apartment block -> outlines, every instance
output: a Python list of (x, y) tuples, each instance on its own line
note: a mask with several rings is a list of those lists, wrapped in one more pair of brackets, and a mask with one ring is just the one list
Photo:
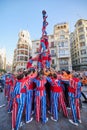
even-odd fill
[(72, 68), (71, 60), (70, 47), (69, 32), (69, 27), (68, 23), (60, 23), (54, 26), (54, 36), (56, 48), (56, 64), (57, 62), (56, 66), (57, 70), (63, 70), (61, 69), (70, 70), (71, 72)]
[(16, 48), (14, 51), (13, 66), (13, 71), (17, 71), (17, 70), (26, 68), (26, 65), (28, 61), (30, 55), (30, 51), (32, 47), (32, 44), (30, 38), (29, 32), (25, 30), (24, 30), (20, 32), (19, 33), (18, 38), (19, 36)]
[(72, 62), (72, 66), (74, 70), (86, 70), (87, 68), (87, 20), (81, 19), (77, 21), (75, 25), (75, 29), (74, 32), (70, 34), (70, 38), (71, 48), (71, 54)]

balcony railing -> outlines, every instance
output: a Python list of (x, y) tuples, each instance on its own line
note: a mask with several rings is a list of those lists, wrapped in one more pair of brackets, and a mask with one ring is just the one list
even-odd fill
[(56, 68), (56, 64), (51, 64), (51, 67)]
[(70, 64), (66, 63), (59, 63), (59, 65), (64, 66), (68, 66)]
[(55, 54), (51, 54), (51, 57), (55, 57), (56, 56), (56, 52)]
[(39, 52), (40, 51), (36, 51), (35, 54), (38, 54)]
[(58, 54), (58, 58), (66, 57), (70, 57), (70, 54)]
[(57, 46), (50, 46), (50, 48), (55, 48)]

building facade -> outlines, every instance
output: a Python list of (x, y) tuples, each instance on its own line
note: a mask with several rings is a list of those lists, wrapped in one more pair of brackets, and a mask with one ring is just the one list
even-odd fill
[(57, 70), (63, 70), (61, 69), (70, 70), (71, 72), (72, 68), (71, 60), (70, 47), (69, 32), (69, 27), (68, 23), (61, 23), (54, 26), (54, 36), (56, 47), (56, 56), (57, 66)]
[(16, 49), (14, 51), (13, 66), (13, 71), (17, 71), (17, 70), (26, 68), (26, 65), (28, 61), (30, 53), (31, 47), (32, 49), (32, 44), (30, 38), (29, 32), (24, 30), (20, 32), (18, 36), (19, 36), (19, 39), (18, 40)]
[[(51, 57), (52, 57), (51, 64), (52, 67), (57, 70), (63, 70), (61, 69), (70, 70), (71, 72), (72, 68), (71, 61), (70, 48), (69, 33), (69, 28), (68, 23), (61, 23), (54, 26), (54, 33), (52, 35), (48, 35), (49, 46)], [(32, 56), (35, 57), (39, 50), (40, 44), (40, 40), (36, 40), (32, 41), (32, 48), (33, 48), (32, 52)]]
[(76, 70), (87, 70), (87, 20), (81, 19), (77, 21), (75, 25), (75, 31), (74, 32), (70, 34), (71, 49), (72, 64), (73, 69)]
[(6, 52), (5, 48), (1, 48), (0, 51), (0, 69), (2, 69), (6, 70)]

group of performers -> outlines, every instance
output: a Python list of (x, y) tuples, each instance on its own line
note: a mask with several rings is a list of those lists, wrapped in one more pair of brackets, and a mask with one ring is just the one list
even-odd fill
[[(7, 98), (8, 103), (8, 107), (7, 108), (8, 112), (12, 112), (12, 130), (18, 130), (21, 125), (23, 115), (25, 117), (25, 121), (26, 123), (30, 123), (33, 119), (33, 115), (34, 113), (37, 122), (41, 121), (40, 120), (40, 118), (44, 124), (48, 121), (47, 112), (49, 112), (52, 120), (57, 122), (59, 117), (58, 115), (61, 109), (62, 111), (63, 109), (63, 113), (66, 118), (69, 118), (69, 113), (67, 109), (67, 106), (71, 108), (72, 115), (72, 119), (69, 119), (70, 122), (75, 125), (78, 126), (79, 123), (81, 123), (80, 111), (79, 104), (79, 99), (81, 95), (81, 82), (80, 78), (74, 75), (71, 75), (69, 71), (62, 71), (62, 73), (54, 71), (51, 67), (50, 65), (51, 57), (49, 49), (48, 37), (47, 35), (46, 28), (48, 24), (49, 23), (45, 20), (47, 19), (46, 12), (44, 9), (42, 12), (43, 17), (42, 36), (40, 42), (40, 47), (38, 55), (34, 58), (30, 57), (27, 65), (27, 69), (23, 73), (19, 74), (15, 78), (14, 76), (10, 74), (6, 75), (5, 82), (5, 95)], [(33, 68), (33, 61), (36, 60), (37, 62), (37, 68)]]
[[(56, 72), (52, 69), (46, 70), (48, 69), (44, 69), (38, 72), (38, 70), (33, 69), (27, 71), (22, 74), (18, 75), (17, 78), (10, 74), (6, 76), (5, 85), (5, 95), (7, 99), (8, 103), (7, 109), (8, 113), (12, 112), (12, 129), (14, 130), (18, 130), (21, 124), (23, 115), (25, 118), (25, 122), (28, 123), (32, 121), (33, 120), (33, 116), (35, 116), (37, 122), (41, 121), (39, 120), (41, 119), (43, 123), (46, 123), (48, 120), (47, 116), (47, 112), (50, 113), (51, 118), (52, 120), (57, 122), (59, 117), (58, 114), (61, 111), (59, 110), (63, 110), (63, 113), (66, 118), (69, 118), (69, 112), (71, 111), (68, 111), (67, 107), (70, 107), (71, 109), (72, 115), (72, 119), (69, 119), (70, 122), (78, 126), (79, 123), (81, 123), (80, 109), (79, 104), (79, 100), (81, 96), (81, 82), (80, 78), (73, 75), (68, 74), (65, 72), (68, 77), (63, 77), (66, 75), (63, 73), (61, 74)], [(66, 93), (67, 91), (67, 95)]]

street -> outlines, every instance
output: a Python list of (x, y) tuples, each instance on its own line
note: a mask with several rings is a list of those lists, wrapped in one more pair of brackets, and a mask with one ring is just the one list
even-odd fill
[[(34, 116), (34, 119), (31, 123), (23, 125), (19, 130), (87, 130), (87, 103), (83, 103), (82, 106), (81, 113), (81, 117), (82, 123), (78, 125), (80, 126), (75, 126), (71, 124), (70, 123), (67, 118), (63, 117), (63, 113), (61, 111), (59, 114), (59, 121), (57, 122), (53, 122), (50, 118), (49, 114), (47, 115), (49, 119), (47, 123), (45, 124), (40, 123), (42, 122), (37, 123)], [(7, 113), (6, 106), (6, 100), (4, 96), (4, 95), (3, 91), (2, 94), (0, 91), (0, 106), (3, 105), (3, 107), (0, 107), (0, 130), (11, 130), (11, 113)], [(5, 107), (4, 105), (5, 103)], [(70, 115), (69, 116), (70, 118)]]

